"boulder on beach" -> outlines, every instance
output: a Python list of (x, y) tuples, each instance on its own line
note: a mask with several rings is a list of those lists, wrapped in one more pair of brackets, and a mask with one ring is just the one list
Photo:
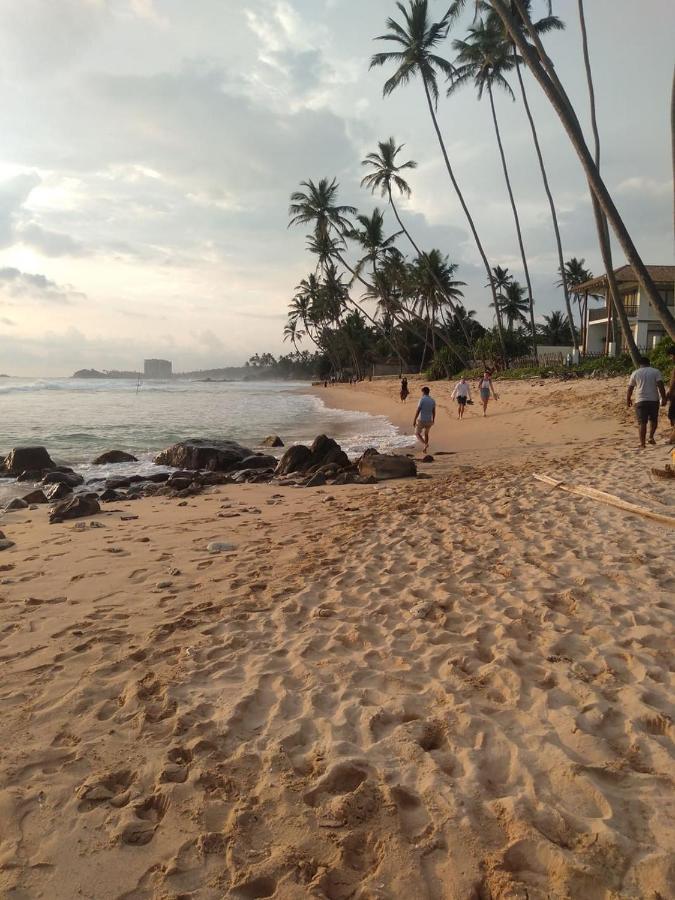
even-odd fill
[(120, 450), (111, 450), (105, 452), (97, 457), (93, 461), (93, 465), (99, 465), (116, 464), (128, 462), (138, 462), (137, 458), (131, 454)]
[(277, 435), (269, 435), (262, 441), (260, 446), (277, 448), (285, 446), (283, 440)]
[(52, 510), (49, 519), (50, 523), (57, 523), (71, 519), (94, 515), (100, 512), (101, 509), (98, 500), (91, 496), (87, 495), (76, 495), (57, 504)]
[(295, 472), (306, 472), (311, 470), (315, 471), (327, 465), (333, 465), (339, 470), (350, 466), (350, 460), (337, 442), (325, 435), (318, 435), (310, 448), (303, 445), (296, 445), (289, 448), (284, 454), (279, 462), (276, 471), (276, 475), (283, 475)]
[(24, 495), (22, 499), (29, 504), (46, 504), (48, 501), (48, 499), (44, 492), (40, 489), (37, 489)]
[(5, 505), (5, 511), (11, 511), (29, 508), (28, 507), (29, 503), (20, 498), (14, 498)]
[(397, 455), (388, 455), (380, 454), (374, 450), (367, 450), (358, 463), (359, 474), (363, 477), (374, 477), (379, 481), (384, 480), (417, 476), (417, 468), (415, 462), (407, 456)]
[(11, 450), (4, 461), (3, 468), (5, 472), (10, 475), (17, 476), (26, 471), (40, 473), (55, 467), (54, 463), (46, 449), (41, 446), (36, 446), (32, 447), (18, 447)]
[(74, 472), (66, 472), (58, 470), (52, 470), (45, 474), (41, 481), (42, 485), (63, 484), (71, 488), (77, 487), (84, 483), (84, 477)]
[(57, 483), (47, 487), (44, 493), (49, 501), (60, 500), (71, 495), (72, 493), (72, 489), (69, 485), (62, 483)]
[(274, 456), (259, 454), (261, 455), (253, 455), (242, 460), (241, 464), (236, 467), (239, 469), (275, 469), (277, 465), (277, 460)]
[(226, 441), (195, 439), (189, 439), (175, 444), (158, 454), (154, 460), (156, 464), (170, 466), (182, 469), (216, 471), (227, 472), (235, 469), (245, 459), (253, 455), (252, 450), (246, 448), (233, 441)]

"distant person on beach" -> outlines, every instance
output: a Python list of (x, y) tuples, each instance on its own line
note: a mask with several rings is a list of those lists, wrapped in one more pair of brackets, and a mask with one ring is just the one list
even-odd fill
[(463, 419), (465, 409), (468, 402), (471, 402), (471, 393), (470, 386), (466, 379), (462, 378), (456, 385), (451, 396), (451, 398), (457, 401), (458, 407), (458, 418)]
[(667, 392), (667, 399), (669, 400), (668, 417), (671, 427), (675, 428), (675, 343), (666, 350), (673, 360), (673, 367)]
[(478, 385), (481, 401), (483, 408), (483, 416), (486, 417), (488, 404), (491, 396), (492, 395), (496, 401), (498, 397), (494, 389), (492, 378), (492, 374), (490, 370), (486, 370), (480, 380)]
[(408, 381), (406, 377), (402, 377), (401, 380), (400, 392), (400, 396), (401, 402), (405, 402), (405, 401), (409, 395)]
[(659, 398), (662, 406), (666, 407), (666, 393), (663, 378), (659, 370), (651, 366), (649, 358), (645, 356), (640, 359), (640, 367), (631, 374), (627, 392), (627, 407), (635, 406), (635, 412), (639, 430), (640, 445), (639, 449), (645, 449), (647, 438), (647, 426), (649, 423), (649, 434), (648, 443), (654, 446), (659, 414)]
[(421, 441), (425, 453), (427, 452), (429, 444), (429, 432), (435, 421), (436, 404), (434, 399), (430, 397), (430, 388), (425, 385), (422, 389), (422, 395), (417, 407), (413, 423), (415, 429), (416, 437)]

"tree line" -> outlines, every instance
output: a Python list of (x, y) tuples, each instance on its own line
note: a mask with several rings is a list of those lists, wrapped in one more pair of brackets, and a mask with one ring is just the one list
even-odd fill
[[(385, 97), (413, 82), (419, 82), (452, 190), (456, 194), (483, 265), (495, 322), (485, 329), (465, 307), (458, 267), (439, 248), (422, 249), (404, 221), (397, 201), (412, 194), (406, 176), (418, 164), (404, 157), (404, 147), (391, 136), (365, 157), (362, 186), (385, 199), (398, 227), (392, 234), (386, 231), (384, 213), (378, 206), (369, 215), (340, 202), (337, 178), (308, 179), (290, 196), (289, 225), (310, 226), (306, 247), (314, 259), (313, 270), (299, 282), (290, 305), (284, 336), (295, 346), (306, 337), (335, 372), (347, 367), (358, 374), (373, 359), (397, 360), (400, 365), (421, 367), (435, 359), (447, 373), (464, 368), (471, 359), (491, 359), (494, 365), (507, 366), (510, 358), (536, 354), (537, 343), (568, 344), (578, 349), (584, 311), (578, 286), (592, 277), (582, 258), (565, 260), (557, 213), (527, 91), (526, 75), (533, 75), (558, 116), (584, 170), (592, 200), (600, 250), (607, 275), (610, 308), (634, 362), (639, 355), (613, 272), (609, 230), (614, 233), (646, 296), (670, 337), (675, 339), (675, 319), (654, 284), (602, 179), (592, 71), (583, 0), (578, 0), (582, 56), (587, 79), (594, 148), (591, 154), (574, 108), (542, 41), (545, 34), (565, 27), (548, 2), (545, 16), (533, 19), (532, 0), (454, 0), (439, 21), (432, 21), (427, 0), (396, 2), (397, 15), (386, 20), (386, 31), (375, 39), (389, 47), (371, 56), (370, 68), (391, 68), (382, 88)], [(437, 117), (443, 79), (446, 98), (469, 85), (479, 100), (487, 99), (525, 281), (522, 285), (505, 268), (490, 262), (454, 167)], [(564, 297), (564, 312), (554, 312), (537, 326), (534, 312), (535, 302), (526, 245), (500, 125), (497, 93), (523, 103), (552, 220), (558, 259), (559, 284)], [(466, 6), (474, 6), (474, 20), (462, 39), (450, 36)], [(445, 58), (448, 50), (454, 51), (454, 59)]]

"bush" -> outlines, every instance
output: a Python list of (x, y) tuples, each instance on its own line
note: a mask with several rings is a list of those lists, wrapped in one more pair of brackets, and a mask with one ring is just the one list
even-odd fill
[(649, 354), (651, 363), (654, 367), (660, 370), (666, 381), (670, 378), (670, 374), (673, 368), (673, 357), (669, 355), (667, 351), (675, 343), (666, 335)]

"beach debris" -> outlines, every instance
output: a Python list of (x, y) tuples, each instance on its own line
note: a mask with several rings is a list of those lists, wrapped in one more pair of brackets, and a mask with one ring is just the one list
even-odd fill
[(283, 447), (284, 443), (282, 439), (277, 435), (270, 435), (263, 439), (260, 446), (269, 447)]
[(2, 467), (5, 473), (9, 475), (18, 476), (25, 472), (38, 473), (39, 478), (44, 471), (56, 468), (45, 447), (39, 446), (13, 448), (6, 457)]
[(24, 501), (29, 504), (46, 504), (48, 501), (48, 499), (44, 492), (40, 489), (37, 489), (23, 496)]
[[(12, 541), (3, 537), (0, 540), (0, 551), (6, 550), (11, 548), (11, 547), (15, 546), (15, 542)], [(4, 568), (3, 566), (3, 570), (5, 570)]]
[(122, 521), (131, 521), (136, 520), (140, 517), (137, 515), (126, 515), (120, 517), (121, 522)]
[(157, 582), (155, 586), (157, 590), (164, 590), (172, 587), (174, 583), (170, 580), (164, 580)]
[(169, 574), (174, 577), (180, 576), (182, 573), (180, 569), (175, 567), (170, 569)]
[(101, 508), (97, 500), (90, 496), (80, 494), (58, 503), (52, 510), (49, 519), (51, 523), (58, 523), (70, 519), (94, 515), (100, 512)]
[(651, 469), (651, 474), (655, 476), (660, 478), (671, 479), (675, 478), (675, 467), (669, 464), (665, 464), (665, 469), (660, 469), (655, 467)]
[(7, 503), (4, 507), (6, 511), (10, 511), (24, 509), (28, 508), (29, 504), (24, 500), (20, 498), (14, 498)]
[(580, 485), (573, 485), (554, 479), (549, 476), (534, 473), (535, 480), (542, 482), (560, 490), (593, 499), (623, 510), (655, 520), (675, 528), (675, 516), (665, 514), (631, 503), (613, 495), (596, 489)]
[(366, 477), (373, 476), (377, 481), (417, 476), (417, 469), (414, 460), (402, 455), (384, 455), (373, 449), (368, 449), (359, 460), (358, 467), (359, 474)]
[(213, 553), (227, 552), (232, 551), (236, 549), (236, 545), (231, 543), (214, 541), (208, 544), (206, 548), (208, 552)]
[(93, 461), (92, 465), (99, 465), (116, 464), (128, 462), (138, 462), (137, 458), (131, 454), (120, 450), (111, 450), (103, 453), (96, 457)]

